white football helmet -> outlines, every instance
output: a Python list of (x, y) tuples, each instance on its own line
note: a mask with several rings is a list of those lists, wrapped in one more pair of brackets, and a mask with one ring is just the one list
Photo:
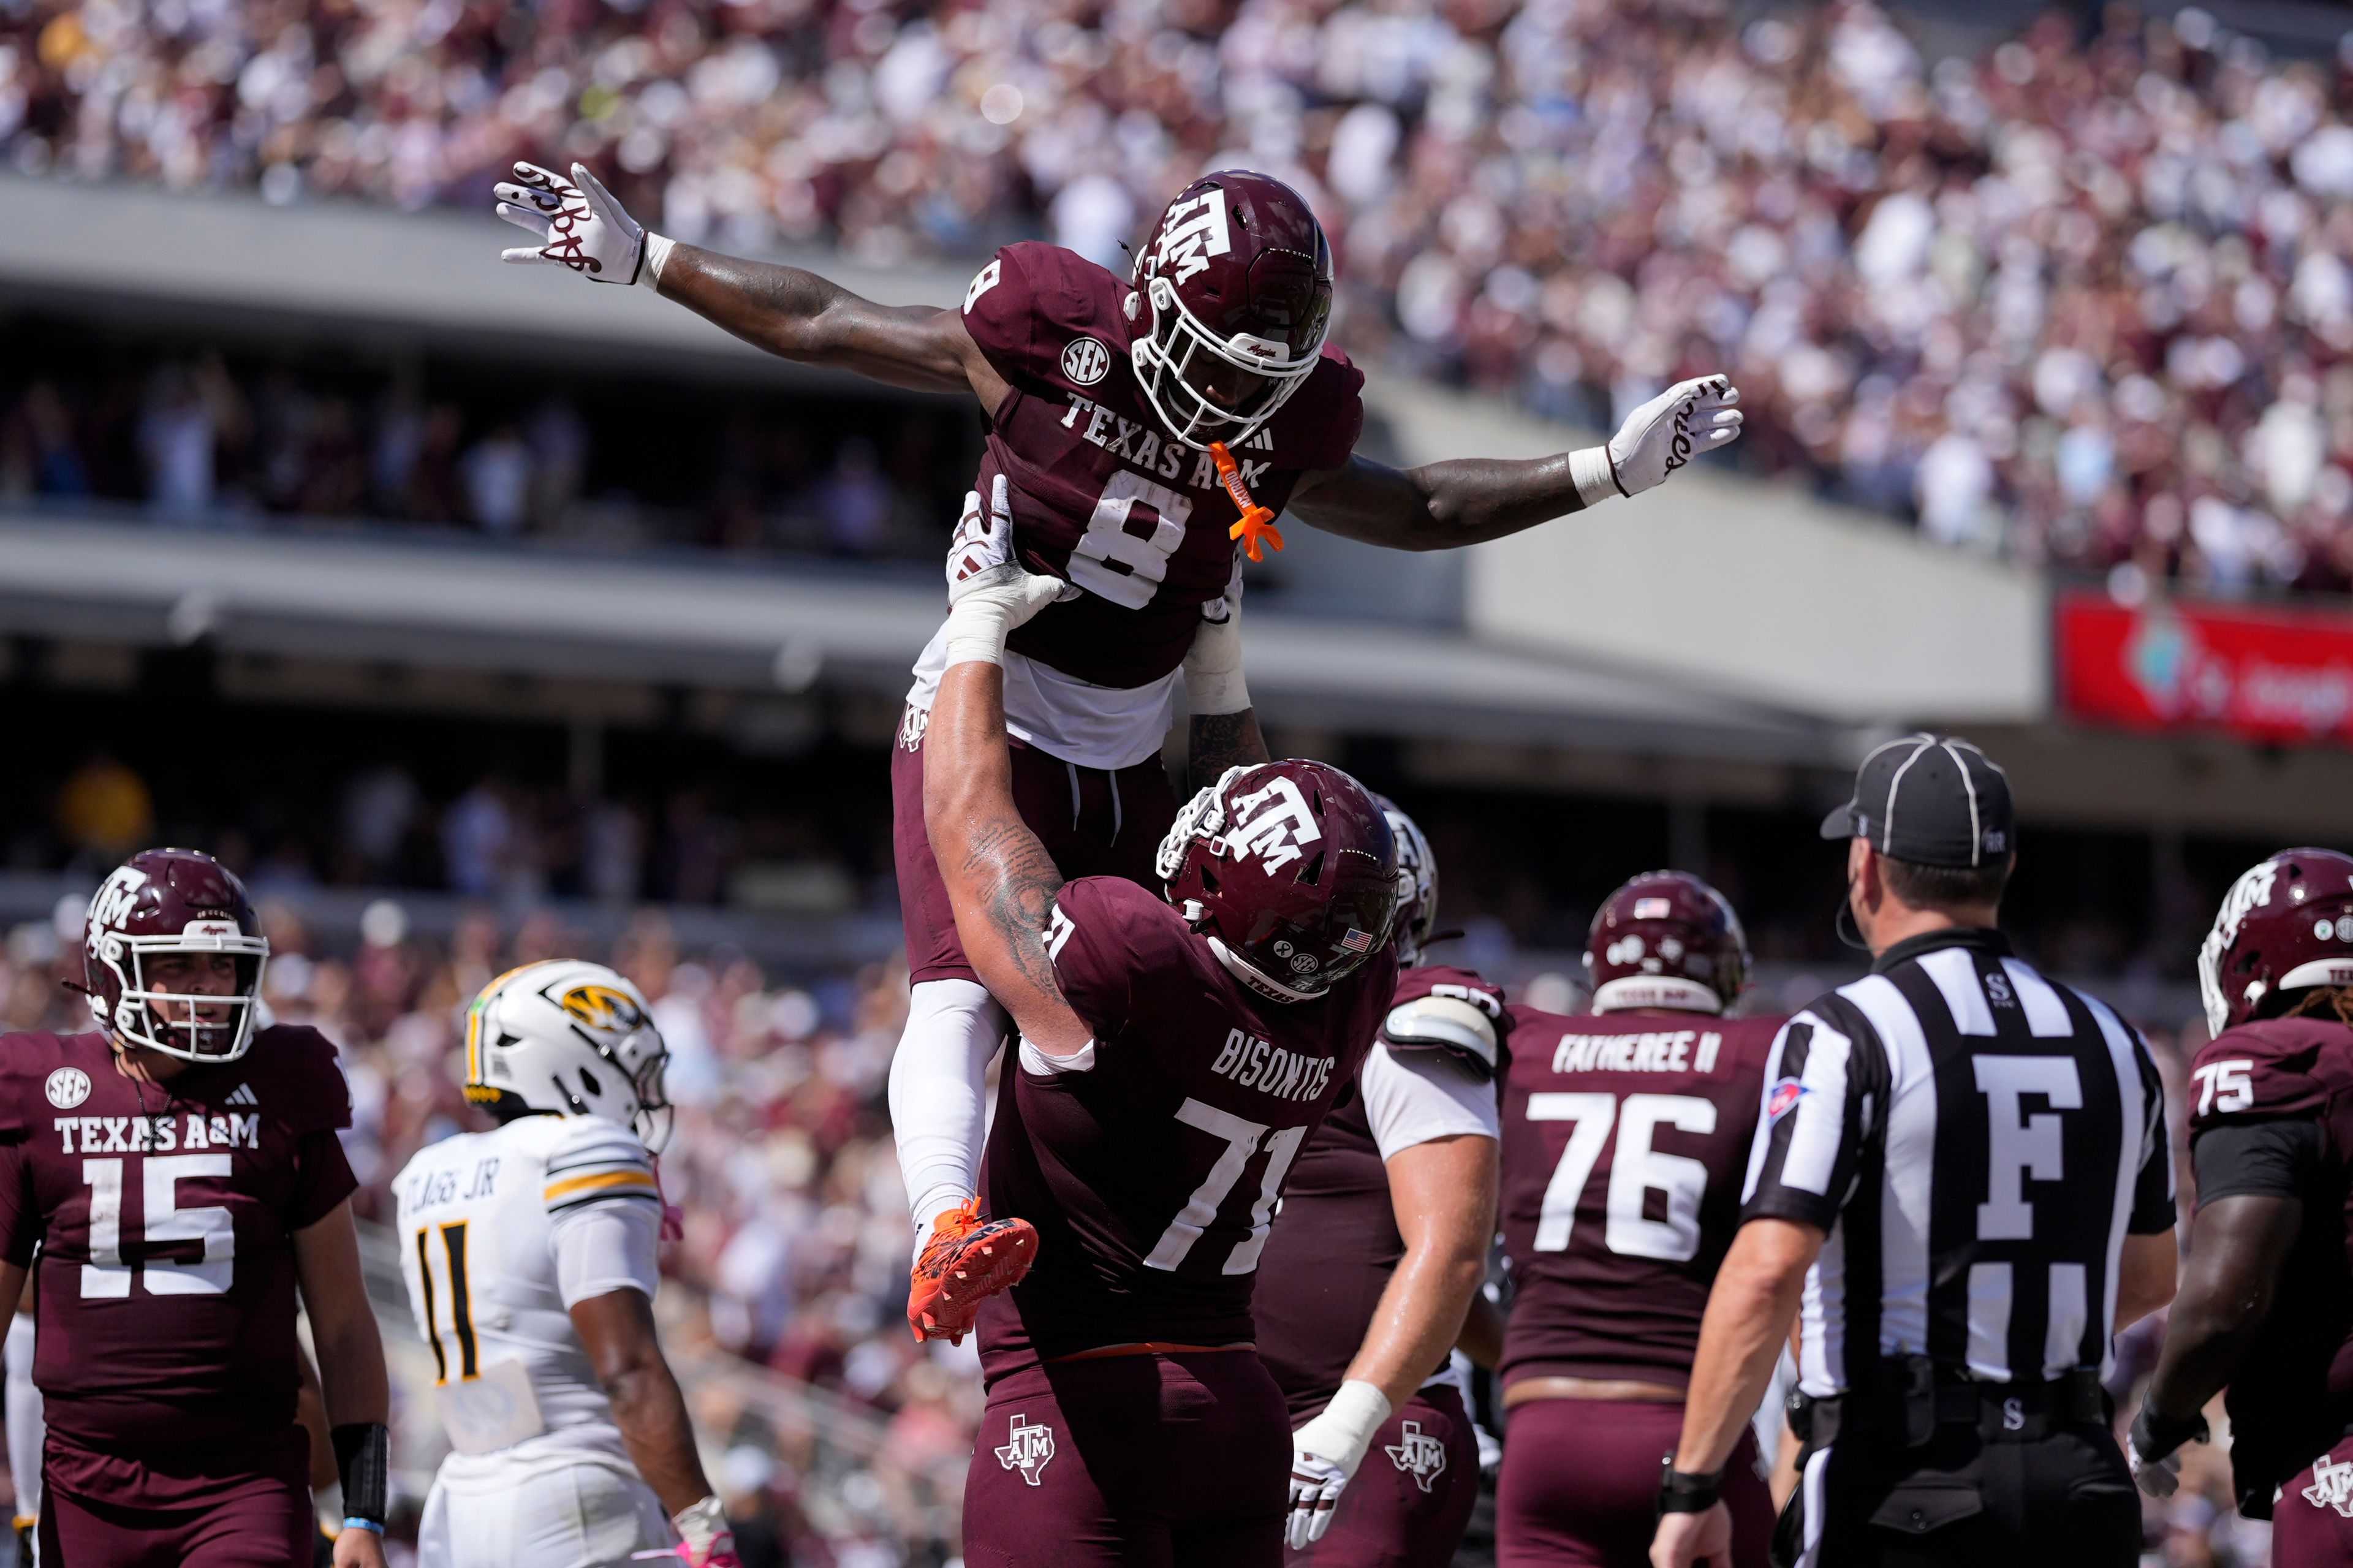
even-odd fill
[(485, 987), (468, 1010), (466, 1096), (469, 1100), (512, 1114), (531, 1112), (595, 1116), (632, 1129), (652, 1152), (659, 1152), (670, 1133), (672, 1111), (662, 1085), (668, 1053), (643, 994), (632, 982), (605, 965), (576, 960), (550, 960), (524, 965), (501, 975)]

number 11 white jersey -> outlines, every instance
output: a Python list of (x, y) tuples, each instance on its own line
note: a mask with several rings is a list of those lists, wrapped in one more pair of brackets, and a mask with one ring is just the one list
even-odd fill
[(627, 1467), (629, 1462), (608, 1403), (567, 1311), (575, 1304), (626, 1288), (655, 1293), (661, 1207), (651, 1156), (632, 1131), (597, 1118), (536, 1115), (519, 1118), (491, 1132), (454, 1136), (418, 1152), (395, 1182), (401, 1266), (413, 1312), (434, 1357), (441, 1412), (454, 1452), (447, 1468), (467, 1469), (495, 1455), (496, 1462), (599, 1457)]

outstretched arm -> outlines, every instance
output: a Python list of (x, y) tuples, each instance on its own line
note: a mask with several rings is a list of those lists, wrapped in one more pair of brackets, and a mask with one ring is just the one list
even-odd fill
[(986, 568), (953, 584), (945, 647), (946, 664), (923, 740), (924, 807), (929, 842), (949, 894), (960, 939), (983, 984), (1011, 1015), (1028, 1044), (1054, 1058), (1079, 1056), (1092, 1045), (1092, 1033), (1062, 994), (1045, 938), (1063, 878), (1042, 845), (1018, 815), (1011, 791), (1010, 755), (1004, 719), (1002, 655), (1008, 632), (1053, 600), (1062, 584), (1008, 563)]
[(1400, 471), (1359, 456), (1339, 468), (1308, 475), (1293, 491), (1288, 510), (1309, 525), (1368, 543), (1406, 550), (1445, 550), (1503, 537), (1617, 496), (1631, 496), (1659, 484), (1696, 455), (1726, 445), (1741, 433), (1738, 390), (1721, 375), (1680, 383), (1634, 412), (1608, 445), (1528, 460), (1472, 458), (1446, 460)]
[(970, 391), (993, 413), (1008, 388), (976, 345), (955, 309), (880, 306), (805, 269), (733, 258), (648, 233), (583, 164), (574, 163), (569, 179), (533, 164), (517, 163), (514, 181), (494, 186), (500, 216), (533, 235), (541, 243), (507, 249), (502, 258), (513, 264), (562, 266), (592, 281), (649, 287), (766, 352), (801, 363), (848, 370), (888, 384), (933, 393)]

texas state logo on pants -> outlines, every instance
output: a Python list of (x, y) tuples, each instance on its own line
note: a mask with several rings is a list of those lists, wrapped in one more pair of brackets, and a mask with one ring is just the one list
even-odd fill
[(1008, 1443), (993, 1449), (1003, 1469), (1019, 1472), (1029, 1487), (1041, 1486), (1041, 1472), (1055, 1454), (1054, 1433), (1050, 1426), (1030, 1424), (1026, 1415), (1017, 1413), (1011, 1419)]
[(1399, 1472), (1411, 1478), (1421, 1492), (1428, 1494), (1433, 1483), (1448, 1468), (1447, 1443), (1440, 1436), (1425, 1433), (1419, 1420), (1403, 1420), (1398, 1443), (1384, 1446), (1384, 1453)]
[(1284, 1553), (1288, 1568), (1446, 1568), (1452, 1563), (1480, 1489), (1476, 1438), (1458, 1390), (1449, 1385), (1421, 1389), (1377, 1432), (1366, 1458), (1340, 1497), (1325, 1536), (1306, 1548)]
[(2353, 1568), (2353, 1438), (2347, 1438), (2285, 1482), (2274, 1507), (2273, 1561), (2287, 1568)]

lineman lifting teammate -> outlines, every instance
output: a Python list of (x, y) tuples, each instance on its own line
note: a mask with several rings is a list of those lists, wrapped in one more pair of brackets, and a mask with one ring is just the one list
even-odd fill
[(2101, 1384), (2113, 1362), (2112, 1333), (2170, 1299), (2175, 1269), (2170, 1155), (2159, 1081), (2144, 1043), (2107, 1006), (2050, 981), (2010, 952), (1996, 917), (2015, 856), (2008, 781), (1973, 744), (1924, 733), (1880, 746), (1860, 766), (1853, 799), (1824, 822), (1824, 837), (1847, 839), (1848, 910), (1874, 959), (1871, 974), (1819, 999), (1783, 1026), (1767, 1067), (1767, 1098), (1746, 1177), (1742, 1224), (1710, 1292), (1677, 1448), (1661, 1485), (1655, 1568), (1684, 1568), (1733, 1549), (1725, 1468), (1762, 1395), (1802, 1294), (1800, 1388), (1813, 1400), (1800, 1474), (1778, 1543), (1801, 1567), (2129, 1568), (2140, 1558), (2140, 1515)]
[(362, 1278), (348, 1197), (356, 1184), (335, 1131), (350, 1122), (349, 1097), (331, 1044), (310, 1027), (260, 1026), (257, 1015), (268, 946), (240, 882), (207, 856), (166, 848), (139, 853), (111, 874), (90, 902), (85, 934), (87, 990), (100, 1029), (80, 1035), (11, 1034), (0, 1042), (0, 1313), (14, 1313), (38, 1247), (35, 1376), (46, 1406), (38, 1556), (50, 1568), (277, 1568), (311, 1560), (315, 1536), (308, 1439), (298, 1423), (297, 1291), (310, 1321), (347, 1514), (332, 1552), (338, 1568), (381, 1568), (388, 1458), (386, 1370)]
[[(1197, 180), (1167, 206), (1127, 280), (1064, 249), (1032, 242), (1006, 247), (974, 277), (959, 309), (877, 307), (808, 272), (723, 257), (645, 232), (579, 164), (571, 180), (521, 163), (499, 210), (542, 242), (505, 252), (508, 261), (563, 265), (590, 280), (652, 288), (768, 352), (920, 390), (972, 394), (987, 419), (987, 447), (950, 569), (951, 583), (1011, 560), (1060, 581), (1060, 600), (1018, 631), (1004, 659), (1015, 802), (1065, 876), (1117, 875), (1150, 885), (1151, 858), (1176, 810), (1158, 760), (1181, 668), (1188, 689), (1194, 782), (1267, 759), (1242, 677), (1239, 618), (1241, 551), (1280, 542), (1274, 514), (1383, 546), (1426, 551), (1496, 539), (1614, 496), (1636, 494), (1739, 434), (1737, 394), (1722, 376), (1683, 382), (1634, 412), (1609, 445), (1533, 461), (1454, 460), (1400, 472), (1353, 453), (1363, 421), (1360, 373), (1328, 344), (1332, 253), (1298, 193), (1265, 175), (1229, 170)], [(975, 1204), (985, 1069), (1004, 1035), (1004, 1016), (976, 980), (923, 827), (924, 733), (945, 661), (944, 630), (919, 659), (892, 764), (896, 858), (914, 994), (890, 1086), (892, 1119), (921, 1248), (909, 1311), (918, 1334), (960, 1335), (982, 1294), (1018, 1276), (1032, 1240), (1018, 1219), (983, 1227)]]
[[(1509, 1426), (1498, 1492), (1497, 1555), (1503, 1568), (1567, 1564), (1641, 1568), (1653, 1531), (1660, 1458), (1674, 1447), (1709, 1287), (1737, 1228), (1740, 1184), (1758, 1116), (1765, 1062), (1780, 1019), (1722, 1017), (1746, 987), (1749, 959), (1741, 922), (1721, 894), (1696, 876), (1665, 870), (1634, 878), (1611, 895), (1592, 921), (1585, 954), (1593, 1015), (1570, 1018), (1514, 1006), (1514, 1055), (1504, 1090), (1504, 1232), (1514, 1288), (1500, 1365)], [(1733, 1517), (1732, 1552), (1716, 1568), (1763, 1568), (1773, 1517), (1752, 1436), (1744, 1432), (1728, 1459), (1723, 1490)]]
[(1403, 811), (1380, 802), (1399, 850), (1396, 950), (1404, 965), (1380, 1037), (1357, 1074), (1356, 1091), (1300, 1150), (1261, 1264), (1254, 1304), (1260, 1354), (1283, 1391), (1293, 1424), (1290, 1562), (1324, 1568), (1440, 1568), (1451, 1563), (1479, 1492), (1479, 1453), (1461, 1383), (1448, 1356), (1483, 1276), (1494, 1226), (1498, 1125), (1494, 1083), (1505, 1030), (1503, 992), (1469, 971), (1424, 963), (1439, 909), (1436, 865), (1424, 835)]
[(1020, 1027), (987, 1144), (985, 1188), (993, 1207), (1033, 1215), (1039, 1232), (1036, 1265), (1020, 1282), (983, 1300), (977, 1321), (987, 1398), (965, 1496), (964, 1552), (979, 1568), (1106, 1568), (1142, 1562), (1197, 1568), (1278, 1568), (1292, 1457), (1282, 1395), (1252, 1346), (1251, 1280), (1289, 1166), (1366, 1059), (1395, 990), (1396, 852), (1391, 830), (1368, 793), (1337, 769), (1304, 761), (1232, 768), (1182, 811), (1156, 857), (1167, 900), (1118, 877), (1064, 879), (1016, 809), (1000, 697), (1004, 632), (1057, 586), (1006, 566), (975, 580), (951, 607), (947, 667), (931, 723), (925, 809), (966, 952)]
[(2303, 1568), (2353, 1563), (2353, 858), (2331, 850), (2288, 849), (2247, 870), (2232, 888), (2200, 952), (2200, 986), (2213, 1039), (2198, 1056), (2190, 1077), (2192, 1151), (2199, 1198), (2181, 1290), (2169, 1316), (2159, 1363), (2132, 1432), (2132, 1457), (2143, 1489), (2161, 1497), (2174, 1490), (2179, 1445), (2206, 1436), (2202, 1407), (2227, 1383), (2234, 1485), (2242, 1514), (2273, 1520), (2274, 1561)]
[(733, 1542), (702, 1468), (683, 1400), (658, 1342), (652, 1311), (663, 1211), (653, 1158), (669, 1131), (664, 1044), (636, 986), (610, 968), (578, 961), (546, 961), (514, 969), (488, 984), (468, 1012), (466, 1095), (501, 1121), (493, 1132), (451, 1136), (419, 1152), (395, 1182), (401, 1266), (421, 1335), (433, 1350), (440, 1409), (452, 1446), (427, 1498), (418, 1536), (422, 1568), (572, 1568), (671, 1546), (691, 1568), (733, 1568)]

